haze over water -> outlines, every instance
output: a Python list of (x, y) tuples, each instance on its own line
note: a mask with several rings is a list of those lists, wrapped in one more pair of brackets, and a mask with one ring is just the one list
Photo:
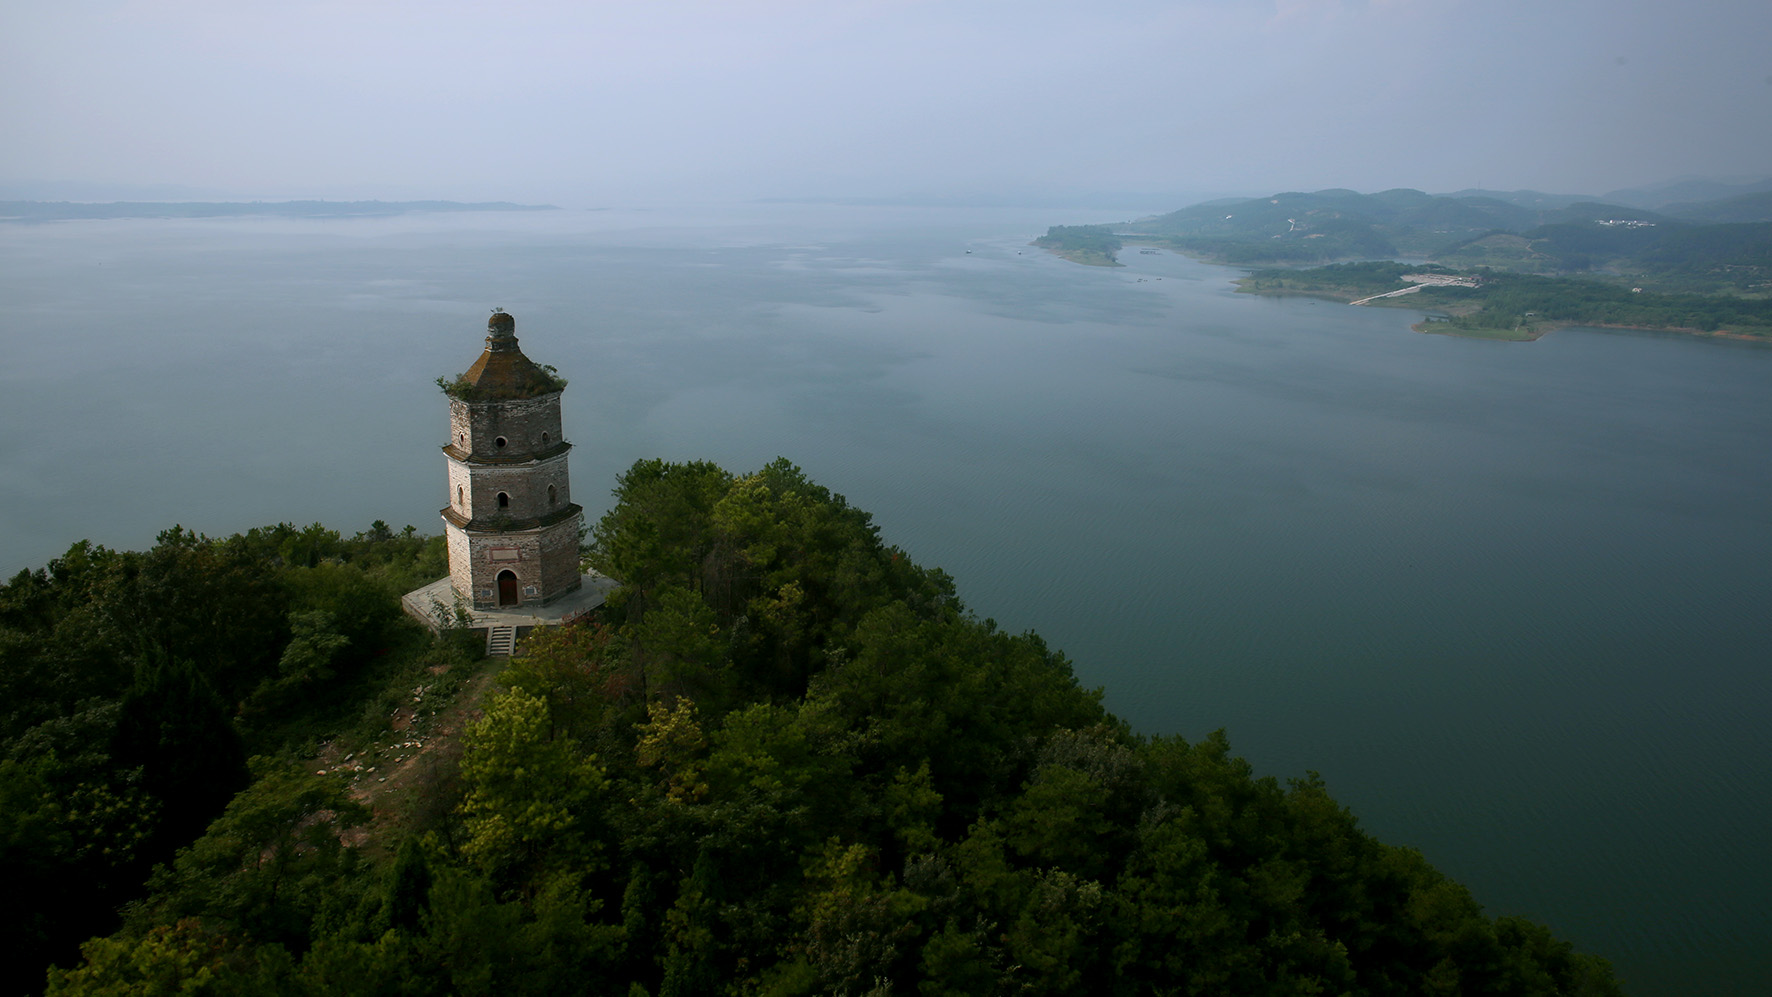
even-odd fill
[(918, 562), (948, 569), (969, 606), (1013, 630), (1038, 629), (1137, 731), (1199, 737), (1222, 725), (1260, 772), (1291, 778), (1313, 768), (1379, 838), (1418, 848), (1495, 913), (1522, 913), (1615, 962), (1633, 994), (1756, 994), (1772, 976), (1772, 729), (1772, 460), (1772, 349), (1651, 334), (1567, 329), (1526, 345), (1413, 334), (1418, 312), (1233, 295), (1231, 270), (1127, 249), (1124, 270), (1077, 267), (1024, 245), (1049, 224), (1103, 221), (1100, 209), (1011, 211), (752, 206), (714, 211), (584, 212), (356, 221), (95, 222), (0, 228), (0, 290), (10, 321), (0, 395), (0, 572), (38, 567), (80, 538), (138, 550), (175, 522), (216, 536), (280, 520), (362, 530), (375, 518), (437, 532), (448, 416), (433, 381), (475, 359), (491, 306), (512, 311), (525, 352), (562, 372), (576, 498), (594, 519), (619, 473), (640, 456), (711, 460), (742, 472), (784, 455), (863, 509)]

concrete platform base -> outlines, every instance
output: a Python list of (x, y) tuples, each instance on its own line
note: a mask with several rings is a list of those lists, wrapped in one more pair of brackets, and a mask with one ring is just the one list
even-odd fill
[[(580, 588), (548, 604), (527, 605), (490, 610), (475, 610), (463, 603), (472, 629), (486, 629), (497, 626), (514, 627), (521, 633), (538, 626), (556, 626), (568, 623), (602, 606), (608, 593), (618, 585), (616, 580), (591, 572), (582, 576)], [(408, 614), (435, 631), (441, 628), (444, 619), (450, 618), (457, 603), (457, 597), (448, 576), (402, 596), (402, 606)]]

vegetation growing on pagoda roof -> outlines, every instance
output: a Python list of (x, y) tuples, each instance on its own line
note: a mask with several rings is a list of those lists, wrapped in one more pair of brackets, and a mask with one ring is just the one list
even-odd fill
[(466, 373), (450, 378), (439, 376), (436, 381), (439, 388), (450, 398), (470, 403), (532, 398), (563, 391), (568, 383), (552, 365), (539, 365), (528, 363), (528, 371), (521, 372), (521, 376), (502, 380), (498, 383), (489, 383), (484, 377), (477, 382)]

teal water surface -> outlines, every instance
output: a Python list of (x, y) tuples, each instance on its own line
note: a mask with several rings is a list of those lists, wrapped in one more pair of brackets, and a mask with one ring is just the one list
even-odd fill
[(473, 361), (491, 306), (514, 312), (525, 351), (562, 371), (577, 500), (596, 516), (617, 473), (638, 457), (707, 458), (744, 471), (783, 454), (875, 516), (889, 540), (954, 574), (969, 605), (1012, 629), (1038, 629), (1140, 731), (1198, 737), (1221, 725), (1260, 771), (1288, 778), (1312, 769), (1382, 839), (1419, 848), (1495, 913), (1524, 913), (1615, 962), (1633, 994), (1759, 994), (1772, 976), (1772, 724), (1772, 348), (1644, 333), (1565, 329), (1529, 345), (1453, 339), (1410, 332), (1419, 312), (1234, 295), (1230, 271), (1167, 254), (1124, 253), (1125, 269), (1082, 268), (1024, 246), (1048, 224), (1100, 220), (1102, 213), (755, 207), (739, 209), (353, 221), (86, 222), (0, 229), (0, 292), (9, 307), (0, 409), (0, 572), (38, 566), (81, 537), (137, 549), (174, 522), (217, 535), (280, 519), (356, 530), (377, 518), (434, 532), (444, 495), (445, 406), (432, 381)]

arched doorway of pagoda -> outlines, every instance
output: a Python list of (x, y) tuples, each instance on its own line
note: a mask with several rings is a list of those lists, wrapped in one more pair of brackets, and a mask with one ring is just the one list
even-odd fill
[(500, 607), (519, 605), (518, 581), (514, 573), (508, 569), (500, 572), (497, 577), (498, 593), (498, 603)]

